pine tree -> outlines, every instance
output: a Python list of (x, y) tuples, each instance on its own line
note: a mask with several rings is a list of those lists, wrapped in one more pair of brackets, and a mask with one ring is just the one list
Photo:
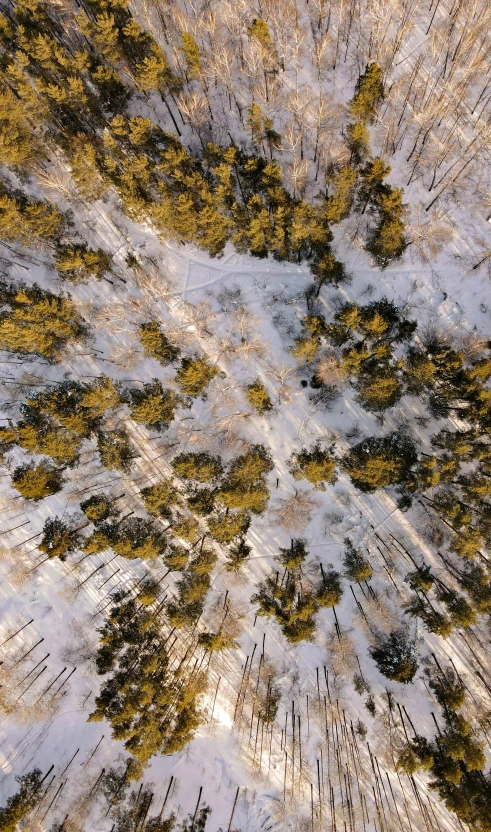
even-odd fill
[(80, 244), (75, 244), (58, 246), (55, 257), (56, 265), (57, 270), (61, 277), (65, 278), (73, 282), (82, 282), (93, 276), (100, 280), (106, 272), (111, 270), (111, 257), (101, 249), (95, 250), (89, 249), (85, 243)]
[(377, 63), (373, 62), (366, 66), (364, 73), (358, 78), (355, 89), (355, 94), (348, 105), (351, 114), (361, 121), (371, 121), (375, 118), (376, 110), (384, 99), (383, 70)]
[(42, 463), (35, 465), (31, 463), (23, 465), (15, 469), (12, 475), (12, 484), (21, 495), (26, 499), (38, 501), (58, 492), (61, 490), (63, 483), (60, 470), (53, 467), (46, 463)]
[(219, 457), (215, 457), (205, 451), (198, 453), (181, 453), (173, 459), (171, 464), (177, 476), (187, 480), (192, 480), (204, 483), (212, 482), (221, 476), (223, 471), (222, 463)]
[(319, 606), (323, 608), (330, 608), (335, 606), (340, 603), (343, 593), (341, 574), (332, 568), (325, 570), (321, 567), (321, 573), (322, 577), (316, 591), (316, 600)]
[(355, 445), (344, 457), (342, 466), (357, 488), (366, 493), (370, 493), (393, 484), (404, 483), (411, 476), (411, 469), (416, 461), (416, 452), (412, 441), (399, 433), (395, 432), (385, 437), (371, 437)]
[(307, 541), (303, 539), (299, 538), (297, 539), (292, 539), (290, 547), (286, 548), (280, 548), (277, 559), (284, 567), (290, 571), (294, 569), (298, 569), (303, 564), (308, 553), (306, 546)]
[(262, 383), (258, 377), (252, 384), (248, 385), (246, 397), (250, 405), (256, 409), (260, 415), (264, 415), (267, 412), (272, 410), (273, 406), (267, 390), (263, 383)]
[(113, 517), (118, 514), (110, 497), (104, 494), (97, 494), (91, 496), (80, 504), (81, 509), (89, 520), (96, 525)]
[(238, 512), (226, 514), (220, 517), (213, 517), (208, 520), (208, 528), (211, 535), (218, 542), (222, 545), (228, 545), (237, 537), (246, 533), (250, 523), (250, 517), (247, 512), (239, 511)]
[(219, 373), (218, 369), (210, 364), (204, 359), (187, 357), (182, 360), (181, 366), (176, 375), (176, 381), (184, 395), (195, 397), (201, 395), (212, 379)]
[(177, 493), (170, 481), (162, 480), (152, 485), (144, 488), (140, 492), (146, 510), (151, 514), (155, 516), (169, 518), (171, 513), (170, 506), (174, 504), (177, 497)]
[(328, 182), (332, 188), (332, 192), (327, 201), (326, 210), (326, 217), (330, 222), (337, 223), (349, 216), (355, 195), (355, 189), (358, 177), (355, 169), (350, 165), (342, 166), (339, 171), (328, 177)]
[(411, 682), (417, 670), (417, 666), (414, 643), (409, 638), (407, 631), (402, 629), (392, 631), (388, 636), (380, 637), (376, 645), (369, 651), (379, 670), (385, 677), (393, 681), (397, 681), (403, 684), (407, 684)]
[(201, 74), (201, 53), (198, 45), (192, 35), (186, 31), (181, 32), (181, 43), (180, 50), (184, 58), (186, 65), (186, 74), (189, 79), (192, 80), (199, 78)]
[(269, 492), (264, 478), (267, 473), (272, 470), (273, 464), (268, 453), (264, 447), (259, 445), (253, 445), (247, 453), (238, 457), (231, 463), (225, 480), (218, 492), (217, 497), (227, 508), (248, 510), (256, 514), (262, 513), (266, 508), (269, 498)]
[(238, 572), (250, 555), (251, 549), (244, 538), (241, 538), (238, 542), (231, 546), (228, 553), (226, 563), (226, 570), (230, 572)]
[(99, 431), (97, 435), (97, 444), (102, 466), (109, 468), (113, 468), (127, 473), (130, 469), (134, 454), (132, 451), (128, 434), (123, 428), (110, 431)]
[(40, 797), (42, 781), (41, 771), (37, 767), (24, 776), (16, 776), (16, 780), (19, 784), (19, 789), (14, 795), (7, 799), (7, 803), (5, 807), (0, 807), (0, 828), (1, 832), (14, 832), (19, 828), (19, 824), (26, 819), (27, 815), (34, 809)]
[(395, 370), (388, 362), (378, 362), (371, 368), (369, 362), (365, 361), (363, 365), (363, 371), (358, 377), (355, 387), (358, 392), (356, 399), (365, 409), (374, 412), (382, 412), (394, 406), (401, 398), (403, 390)]
[(179, 348), (173, 345), (166, 336), (159, 325), (156, 321), (149, 321), (140, 325), (139, 330), (139, 339), (146, 355), (155, 359), (165, 366), (174, 362), (179, 356), (180, 352)]
[(72, 528), (69, 523), (65, 522), (59, 518), (46, 518), (43, 529), (43, 536), (41, 542), (38, 546), (38, 549), (43, 552), (50, 558), (58, 557), (62, 561), (66, 559), (66, 556), (75, 550), (79, 544), (79, 536), (77, 531)]
[(131, 416), (136, 422), (144, 424), (148, 429), (161, 430), (166, 429), (174, 418), (175, 411), (181, 402), (180, 398), (172, 389), (164, 389), (159, 380), (155, 379), (151, 382), (143, 384), (142, 389), (129, 390), (126, 395), (129, 401)]
[(319, 443), (309, 450), (305, 449), (298, 453), (293, 455), (290, 462), (290, 469), (295, 479), (300, 479), (304, 478), (317, 487), (321, 486), (325, 482), (333, 484), (337, 481), (336, 466), (336, 461), (329, 451), (323, 450)]
[(72, 302), (65, 297), (46, 292), (36, 285), (29, 287), (21, 285), (17, 287), (0, 284), (0, 298), (7, 307), (0, 315), (0, 346), (4, 349), (27, 354), (31, 353), (39, 355), (49, 360), (55, 359), (62, 348), (69, 341), (83, 337), (86, 330), (76, 311)]
[(350, 581), (359, 583), (370, 580), (373, 574), (373, 571), (369, 562), (360, 550), (355, 549), (351, 541), (347, 537), (344, 542), (345, 548), (343, 562), (346, 576)]

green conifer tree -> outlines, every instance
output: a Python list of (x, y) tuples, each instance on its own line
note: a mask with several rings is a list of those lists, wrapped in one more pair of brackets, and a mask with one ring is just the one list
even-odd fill
[(37, 501), (60, 491), (63, 484), (61, 471), (53, 467), (47, 463), (42, 463), (35, 465), (31, 463), (23, 465), (15, 469), (12, 475), (12, 484), (21, 495), (26, 499)]

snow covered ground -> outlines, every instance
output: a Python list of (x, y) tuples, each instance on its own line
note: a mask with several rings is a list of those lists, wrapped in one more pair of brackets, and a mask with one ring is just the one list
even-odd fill
[[(431, 714), (435, 706), (421, 673), (409, 687), (387, 682), (368, 655), (369, 631), (346, 581), (337, 617), (345, 639), (344, 654), (337, 647), (332, 609), (320, 612), (315, 642), (289, 646), (271, 618), (257, 618), (249, 600), (259, 582), (274, 566), (273, 556), (296, 535), (308, 539), (309, 561), (342, 569), (343, 540), (347, 536), (370, 553), (379, 604), (357, 588), (356, 596), (373, 620), (397, 625), (405, 592), (404, 576), (412, 567), (400, 544), (415, 555), (420, 551), (438, 572), (442, 567), (425, 531), (427, 517), (420, 505), (402, 515), (388, 494), (362, 495), (344, 474), (323, 492), (294, 480), (286, 464), (292, 453), (319, 440), (334, 441), (339, 455), (354, 441), (381, 430), (376, 418), (358, 406), (349, 387), (331, 406), (315, 405), (289, 350), (306, 310), (305, 290), (312, 280), (307, 268), (237, 255), (231, 248), (217, 261), (191, 248), (162, 243), (125, 221), (121, 232), (100, 202), (91, 211), (94, 244), (101, 240), (114, 255), (119, 275), (114, 281), (76, 286), (71, 292), (95, 336), (84, 345), (68, 348), (61, 363), (50, 366), (36, 360), (21, 362), (5, 353), (1, 364), (2, 418), (18, 418), (18, 405), (35, 386), (68, 378), (88, 380), (104, 373), (129, 383), (157, 378), (168, 384), (174, 371), (142, 356), (135, 325), (157, 318), (187, 352), (204, 351), (225, 373), (211, 382), (206, 401), (199, 400), (160, 436), (131, 421), (123, 407), (113, 422), (124, 422), (138, 456), (129, 476), (99, 468), (94, 443), (84, 445), (84, 464), (66, 473), (64, 491), (37, 504), (27, 503), (11, 488), (8, 473), (18, 464), (19, 451), (11, 452), (1, 474), (1, 690), (7, 709), (0, 722), (0, 803), (15, 790), (14, 778), (38, 766), (45, 772), (54, 766), (31, 828), (48, 829), (54, 821), (73, 817), (103, 770), (115, 764), (123, 749), (105, 723), (87, 722), (100, 684), (91, 659), (114, 587), (131, 587), (145, 574), (142, 564), (107, 553), (47, 563), (35, 547), (46, 516), (76, 514), (81, 498), (104, 489), (123, 496), (117, 505), (123, 513), (143, 511), (137, 488), (169, 473), (175, 442), (181, 450), (205, 449), (229, 459), (248, 443), (263, 443), (270, 449), (275, 466), (268, 478), (271, 495), (268, 512), (254, 519), (247, 536), (253, 551), (238, 577), (224, 571), (223, 557), (217, 562), (202, 624), (213, 620), (226, 599), (240, 630), (240, 648), (212, 658), (205, 719), (194, 740), (179, 754), (154, 759), (144, 778), (155, 785), (151, 814), (159, 812), (172, 776), (166, 812), (176, 811), (180, 820), (194, 811), (199, 791), (212, 810), (206, 830), (228, 829), (237, 791), (232, 827), (247, 832), (265, 830), (458, 830), (459, 822), (444, 809), (421, 776), (411, 781), (394, 773), (392, 736), (400, 722), (396, 706), (405, 707), (410, 720), (428, 737), (435, 732)], [(449, 251), (430, 269), (408, 260), (383, 272), (371, 267), (365, 254), (349, 249), (339, 240), (352, 282), (347, 287), (322, 289), (319, 306), (329, 318), (340, 300), (392, 299), (421, 326), (438, 326), (458, 335), (488, 335), (491, 295), (488, 282), (477, 273), (464, 278)], [(263, 734), (251, 720), (251, 692), (262, 663), (269, 664), (283, 695), (275, 725)], [(464, 638), (455, 633), (444, 642), (420, 629), (417, 634), (421, 658), (433, 651), (447, 665), (451, 660), (466, 679), (475, 661)], [(20, 256), (10, 270), (12, 278), (60, 289), (53, 270)], [(297, 489), (312, 501), (301, 528), (287, 529), (278, 522), (278, 511)], [(406, 399), (384, 417), (383, 432), (408, 423), (424, 444), (427, 429), (414, 421), (419, 412), (413, 400)], [(244, 387), (259, 376), (268, 388), (275, 410), (260, 418), (245, 400)], [(109, 832), (113, 823), (102, 800), (94, 799), (83, 829)], [(351, 679), (358, 671), (365, 679), (377, 704), (375, 718), (363, 706), (367, 696), (355, 693)], [(133, 250), (144, 267), (138, 277), (126, 267), (124, 257)], [(350, 730), (360, 719), (367, 727), (367, 743)], [(145, 564), (158, 579), (166, 573), (163, 563)], [(487, 694), (472, 674), (473, 691), (478, 701)], [(177, 576), (168, 574), (163, 585), (172, 597)], [(394, 695), (394, 715), (387, 704), (387, 690)], [(60, 690), (54, 701), (42, 693)], [(248, 311), (239, 324), (238, 308)], [(239, 337), (242, 324), (248, 350)], [(295, 741), (292, 732), (292, 702), (295, 719)]]

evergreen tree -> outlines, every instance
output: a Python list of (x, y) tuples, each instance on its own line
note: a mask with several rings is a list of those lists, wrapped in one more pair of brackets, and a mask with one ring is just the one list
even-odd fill
[(295, 479), (300, 479), (304, 478), (317, 487), (321, 486), (325, 482), (333, 484), (337, 481), (336, 466), (336, 461), (329, 451), (323, 450), (319, 443), (310, 450), (305, 449), (298, 453), (293, 455), (290, 464), (290, 469)]
[(220, 517), (213, 517), (208, 520), (208, 528), (211, 535), (218, 542), (222, 545), (228, 545), (237, 537), (246, 533), (250, 523), (250, 517), (247, 512), (241, 511), (227, 514)]
[(184, 674), (184, 669), (179, 673), (172, 669), (172, 660), (167, 653), (158, 621), (145, 606), (134, 600), (124, 601), (121, 593), (116, 598), (109, 617), (101, 632), (102, 637), (97, 659), (98, 673), (108, 675), (96, 700), (96, 707), (89, 719), (96, 722), (105, 718), (111, 723), (114, 739), (124, 741), (125, 747), (133, 757), (134, 763), (126, 773), (127, 778), (139, 779), (152, 756), (158, 753), (170, 754), (181, 750), (192, 738), (200, 722), (199, 701), (206, 688), (206, 675), (202, 672)]
[(171, 514), (170, 506), (174, 504), (176, 500), (177, 494), (170, 481), (162, 480), (153, 485), (143, 488), (140, 492), (146, 510), (152, 515), (159, 517), (169, 518)]
[(59, 518), (46, 518), (43, 529), (43, 536), (41, 542), (38, 546), (38, 549), (48, 555), (49, 558), (57, 557), (62, 561), (66, 559), (66, 556), (78, 548), (79, 542), (79, 538), (78, 531), (72, 528), (69, 523), (65, 522)]
[(257, 378), (252, 384), (248, 385), (246, 397), (250, 405), (256, 409), (260, 415), (264, 415), (267, 412), (272, 410), (273, 406), (267, 390), (263, 383)]
[(230, 547), (227, 557), (226, 566), (226, 570), (230, 572), (238, 572), (250, 555), (251, 549), (244, 538), (240, 538), (239, 541)]
[(113, 468), (127, 473), (130, 469), (134, 454), (132, 451), (128, 434), (123, 428), (109, 431), (99, 431), (97, 435), (97, 445), (102, 465), (107, 468)]
[(9, 286), (5, 283), (0, 285), (0, 300), (8, 308), (0, 313), (0, 347), (19, 353), (34, 353), (49, 360), (54, 359), (68, 341), (81, 338), (87, 332), (79, 317), (72, 302), (66, 298), (46, 292), (36, 285), (29, 287), (21, 285), (19, 287)]
[(316, 590), (316, 600), (319, 607), (326, 608), (330, 608), (335, 606), (340, 603), (343, 593), (341, 578), (340, 574), (332, 568), (325, 570), (321, 567), (321, 571), (322, 579)]
[(142, 389), (127, 390), (126, 395), (129, 401), (131, 416), (136, 422), (144, 424), (148, 429), (161, 430), (166, 429), (174, 418), (175, 411), (181, 402), (180, 397), (172, 390), (164, 388), (159, 380), (155, 379), (151, 382), (143, 384)]
[(36, 465), (32, 464), (25, 464), (15, 469), (12, 475), (12, 484), (21, 495), (26, 499), (37, 501), (60, 491), (63, 484), (62, 478), (60, 470), (53, 467), (46, 463), (41, 463)]
[(248, 452), (236, 458), (229, 467), (225, 481), (218, 491), (217, 498), (228, 508), (234, 508), (247, 510), (258, 515), (265, 510), (269, 499), (269, 492), (265, 480), (265, 475), (273, 469), (273, 464), (268, 453), (264, 447), (259, 445), (252, 445)]
[(417, 666), (414, 643), (409, 638), (407, 631), (403, 628), (391, 632), (388, 636), (379, 637), (377, 645), (371, 648), (370, 653), (376, 663), (379, 670), (385, 677), (393, 681), (397, 681), (403, 684), (407, 684), (411, 682), (417, 670)]
[(357, 488), (366, 493), (372, 493), (379, 488), (383, 488), (393, 484), (401, 484), (408, 480), (411, 474), (411, 469), (416, 461), (416, 452), (412, 441), (399, 433), (395, 432), (385, 437), (371, 437), (355, 445), (344, 457), (342, 466)]
[(91, 496), (80, 504), (81, 509), (89, 520), (96, 525), (105, 521), (113, 517), (118, 514), (110, 497), (104, 494), (97, 494)]
[(344, 542), (345, 546), (343, 561), (346, 576), (350, 581), (360, 583), (369, 580), (373, 576), (373, 571), (369, 562), (360, 550), (355, 549), (351, 541), (347, 537)]
[(176, 381), (184, 395), (195, 397), (201, 395), (210, 382), (219, 372), (217, 368), (210, 365), (205, 359), (189, 357), (182, 359), (181, 366), (176, 375)]
[(55, 258), (57, 270), (61, 277), (65, 278), (73, 282), (82, 282), (93, 276), (100, 280), (107, 271), (111, 271), (112, 258), (105, 252), (101, 249), (93, 250), (88, 248), (87, 244), (83, 243), (81, 244), (61, 245), (57, 247)]
[(36, 768), (25, 775), (21, 776), (16, 776), (16, 780), (19, 784), (19, 788), (17, 792), (8, 799), (5, 807), (0, 807), (0, 828), (1, 832), (15, 832), (19, 828), (19, 824), (25, 820), (27, 816), (36, 806), (40, 797), (42, 780), (41, 771)]
[(340, 168), (340, 170), (328, 176), (327, 179), (332, 188), (332, 192), (327, 201), (326, 210), (326, 215), (329, 221), (334, 223), (338, 223), (349, 216), (352, 207), (355, 194), (355, 189), (358, 177), (355, 169), (351, 165), (347, 165)]
[(373, 121), (378, 107), (384, 99), (383, 70), (377, 63), (373, 62), (366, 66), (364, 73), (358, 78), (355, 89), (355, 94), (348, 105), (351, 114), (361, 121)]
[(289, 548), (280, 548), (277, 560), (288, 570), (298, 569), (304, 562), (307, 555), (306, 540), (300, 538), (298, 539), (292, 539), (291, 544)]
[(371, 367), (370, 362), (365, 361), (363, 365), (363, 371), (359, 376), (355, 385), (358, 392), (356, 399), (365, 409), (374, 412), (382, 412), (398, 403), (403, 393), (402, 387), (395, 371), (388, 362), (377, 362)]
[(221, 476), (223, 471), (222, 463), (219, 457), (215, 457), (206, 452), (198, 453), (181, 453), (172, 460), (172, 466), (177, 476), (187, 480), (192, 480), (204, 483), (212, 482)]
[(177, 360), (179, 356), (180, 352), (179, 348), (173, 345), (166, 336), (159, 325), (156, 321), (149, 321), (140, 325), (139, 330), (139, 339), (146, 355), (156, 359), (164, 366)]

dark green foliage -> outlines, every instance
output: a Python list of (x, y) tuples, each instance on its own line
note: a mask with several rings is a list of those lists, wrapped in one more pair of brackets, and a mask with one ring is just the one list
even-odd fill
[(127, 433), (123, 428), (110, 431), (100, 431), (97, 435), (97, 445), (102, 465), (107, 468), (120, 470), (127, 473), (130, 469), (134, 454), (131, 448), (129, 437)]
[(222, 475), (223, 467), (220, 459), (205, 452), (199, 453), (181, 453), (172, 460), (172, 466), (177, 476), (187, 480), (194, 480), (205, 483), (211, 482)]
[(390, 680), (406, 684), (411, 682), (417, 670), (417, 666), (414, 643), (410, 639), (406, 630), (401, 628), (392, 632), (387, 636), (380, 637), (376, 646), (371, 648), (370, 653), (380, 672)]
[(43, 536), (40, 544), (38, 544), (38, 549), (46, 554), (50, 558), (58, 557), (61, 561), (65, 560), (66, 556), (78, 548), (80, 538), (77, 530), (73, 529), (69, 522), (65, 522), (59, 518), (46, 518), (43, 529)]
[(21, 495), (26, 499), (37, 501), (56, 493), (61, 490), (63, 484), (61, 472), (45, 462), (38, 465), (26, 464), (15, 469), (12, 475), (12, 484)]
[(41, 795), (41, 788), (42, 780), (41, 771), (37, 767), (24, 776), (16, 776), (16, 780), (19, 784), (19, 789), (14, 795), (7, 799), (6, 806), (0, 808), (0, 828), (1, 832), (16, 832), (20, 824), (35, 807)]
[(404, 483), (410, 476), (412, 467), (416, 461), (416, 452), (412, 441), (399, 433), (394, 432), (383, 438), (371, 437), (357, 444), (345, 455), (342, 466), (357, 488), (366, 493), (372, 493), (378, 489), (391, 485)]
[(351, 541), (346, 538), (344, 542), (345, 546), (343, 561), (346, 577), (351, 581), (359, 583), (370, 579), (373, 575), (373, 571), (369, 562), (360, 550), (354, 548)]
[(107, 622), (101, 631), (101, 645), (97, 658), (98, 673), (110, 675), (103, 684), (90, 720), (106, 719), (111, 723), (113, 739), (124, 741), (125, 747), (136, 761), (134, 777), (140, 780), (141, 772), (152, 756), (158, 753), (170, 754), (180, 750), (191, 740), (200, 722), (199, 699), (206, 686), (206, 676), (202, 673), (179, 676), (172, 668), (172, 662), (167, 655), (160, 624), (147, 609), (134, 600), (124, 601), (118, 597)]
[(148, 429), (162, 430), (166, 429), (174, 418), (176, 409), (181, 402), (180, 398), (173, 390), (164, 389), (160, 381), (155, 379), (151, 382), (145, 383), (142, 388), (127, 391), (126, 395), (129, 401), (131, 416), (136, 422), (144, 424)]
[(156, 321), (151, 321), (140, 324), (139, 331), (139, 338), (145, 354), (155, 359), (165, 366), (176, 361), (179, 356), (180, 352), (179, 348), (173, 345), (169, 340)]

